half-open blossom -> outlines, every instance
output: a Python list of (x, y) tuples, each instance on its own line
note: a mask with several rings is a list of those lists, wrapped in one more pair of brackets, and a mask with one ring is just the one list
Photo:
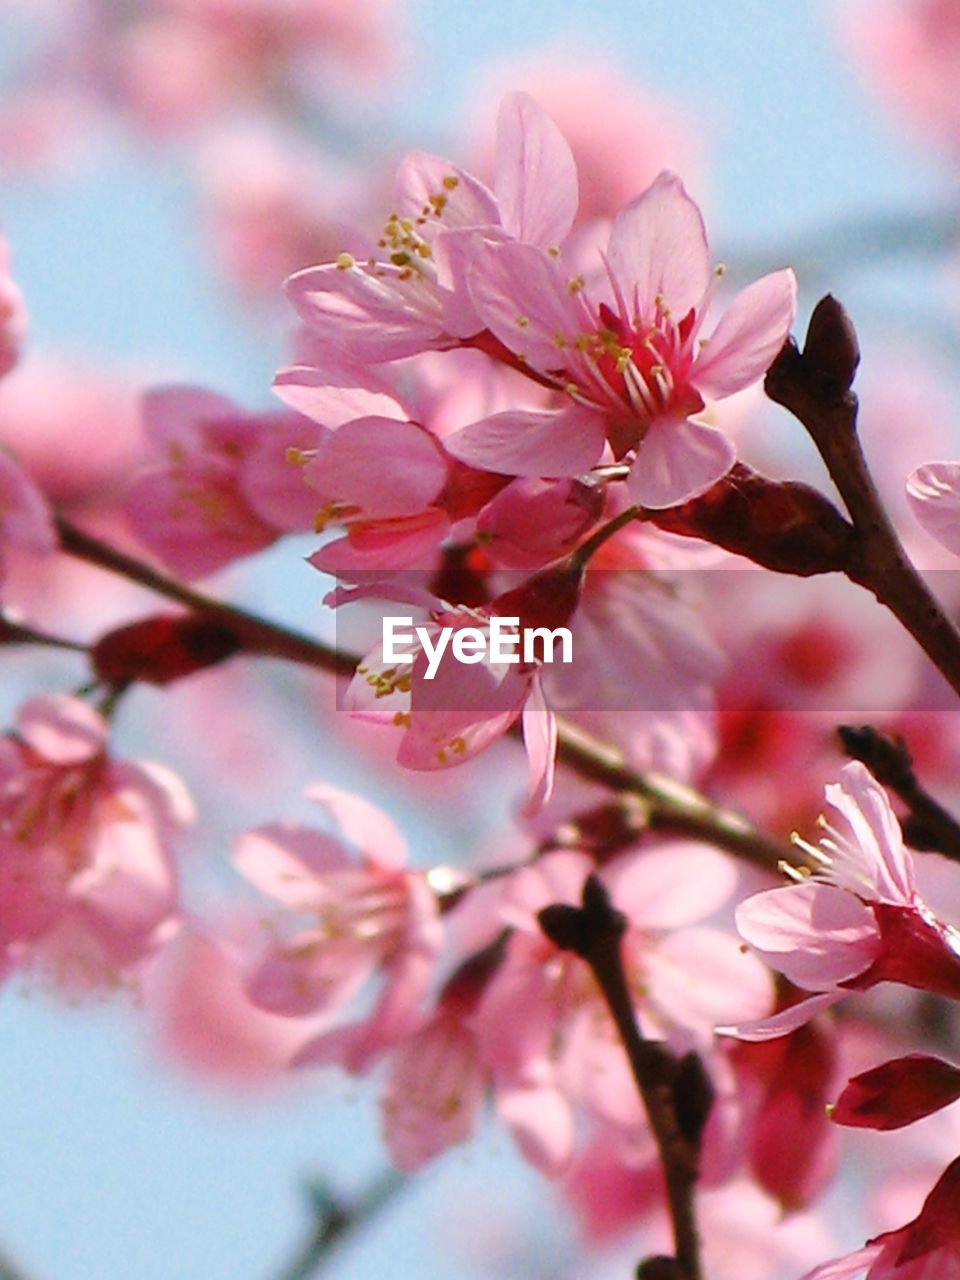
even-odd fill
[(672, 506), (705, 491), (731, 467), (736, 455), (728, 437), (700, 417), (707, 404), (748, 387), (763, 375), (789, 332), (795, 308), (795, 279), (789, 269), (768, 275), (739, 293), (707, 339), (701, 335), (718, 277), (711, 269), (702, 215), (675, 175), (664, 172), (645, 193), (625, 207), (615, 219), (604, 263), (605, 277), (596, 281), (572, 274), (563, 259), (531, 244), (492, 241), (476, 248), (469, 274), (471, 297), (482, 321), (522, 364), (564, 394), (566, 406), (551, 410), (500, 413), (468, 426), (448, 443), (452, 453), (471, 464), (516, 475), (569, 476), (586, 471), (598, 461), (607, 443), (617, 458), (633, 457), (628, 486), (635, 502), (654, 509)]
[(764, 1021), (727, 1030), (746, 1039), (763, 1039), (795, 1029), (850, 990), (863, 990), (886, 980), (952, 997), (960, 997), (960, 934), (934, 916), (915, 890), (913, 862), (885, 793), (863, 765), (854, 761), (843, 768), (840, 782), (826, 787), (826, 800), (841, 816), (841, 830), (821, 820), (825, 833), (818, 848), (803, 846), (819, 866), (815, 873), (792, 885), (763, 892), (748, 899), (737, 909), (737, 926), (744, 940), (799, 988), (818, 993)]
[(302, 825), (275, 823), (249, 832), (240, 839), (234, 855), (235, 865), (254, 885), (278, 903), (287, 913), (277, 923), (277, 936), (248, 971), (247, 990), (255, 1004), (271, 1012), (293, 1016), (321, 1013), (340, 1016), (371, 979), (380, 978), (379, 994), (371, 1012), (316, 1036), (300, 1053), (300, 1062), (336, 1062), (355, 1072), (363, 1069), (375, 1055), (411, 1030), (428, 987), (442, 938), (438, 907), (426, 873), (406, 870), (404, 841), (387, 817), (368, 802), (328, 786), (317, 786), (307, 793), (332, 816), (342, 839)]
[(960, 1158), (947, 1167), (929, 1194), (918, 1216), (902, 1228), (877, 1236), (861, 1249), (822, 1265), (809, 1272), (802, 1280), (849, 1280), (862, 1275), (867, 1280), (956, 1280), (960, 1275)]
[(177, 779), (158, 766), (113, 759), (107, 753), (107, 728), (101, 716), (86, 704), (63, 694), (33, 697), (19, 709), (14, 733), (0, 740), (0, 943), (17, 964), (44, 957), (60, 980), (71, 986), (99, 985), (122, 979), (162, 941), (173, 923), (176, 904), (176, 873), (170, 848), (174, 835), (192, 816), (191, 804)]
[(576, 170), (568, 146), (551, 120), (525, 93), (507, 96), (499, 112), (495, 193), (470, 174), (450, 162), (426, 153), (414, 153), (405, 158), (397, 175), (392, 210), (378, 239), (359, 253), (343, 253), (336, 261), (295, 274), (288, 283), (289, 296), (314, 335), (336, 349), (346, 349), (363, 359), (381, 361), (453, 346), (483, 329), (466, 288), (466, 270), (476, 231), (499, 240), (513, 238), (547, 249), (559, 245), (570, 229), (577, 207)]

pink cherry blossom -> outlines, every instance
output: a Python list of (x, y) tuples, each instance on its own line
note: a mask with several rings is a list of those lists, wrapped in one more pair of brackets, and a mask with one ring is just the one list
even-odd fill
[(368, 1015), (342, 1023), (308, 1041), (299, 1054), (300, 1063), (338, 1063), (352, 1071), (363, 1071), (372, 1059), (411, 1030), (429, 985), (443, 936), (438, 909), (428, 873), (405, 870), (405, 843), (388, 818), (367, 801), (328, 786), (316, 786), (307, 793), (330, 815), (340, 832), (339, 838), (302, 825), (275, 823), (246, 833), (237, 844), (233, 861), (244, 876), (282, 907), (286, 915), (277, 922), (277, 937), (248, 970), (247, 991), (256, 1005), (271, 1012), (296, 1017), (318, 1013), (342, 1015), (374, 978), (380, 978), (378, 998)]
[(556, 720), (543, 694), (540, 661), (523, 661), (518, 648), (515, 662), (493, 660), (489, 654), (491, 617), (520, 618), (513, 629), (521, 639), (527, 627), (563, 625), (575, 609), (580, 577), (579, 573), (547, 570), (480, 608), (454, 608), (424, 592), (411, 592), (375, 582), (365, 587), (335, 593), (331, 598), (337, 604), (373, 595), (384, 599), (408, 600), (428, 609), (427, 633), (433, 646), (442, 628), (451, 628), (454, 635), (467, 627), (477, 632), (487, 651), (480, 662), (466, 664), (453, 658), (451, 641), (430, 676), (430, 658), (419, 636), (411, 636), (408, 661), (387, 660), (382, 641), (363, 658), (344, 698), (344, 707), (359, 718), (404, 730), (396, 755), (399, 764), (415, 770), (437, 770), (461, 764), (486, 749), (520, 719), (529, 765), (528, 811), (535, 811), (548, 799), (553, 787), (557, 733)]
[(512, 238), (545, 248), (559, 244), (570, 229), (577, 207), (576, 171), (570, 151), (555, 125), (526, 94), (516, 93), (503, 100), (498, 120), (498, 151), (495, 193), (462, 169), (439, 157), (417, 152), (404, 159), (397, 176), (392, 210), (378, 239), (359, 255), (345, 252), (334, 262), (298, 273), (287, 283), (291, 300), (314, 335), (335, 349), (346, 349), (361, 359), (380, 361), (453, 346), (483, 329), (466, 289), (466, 272), (476, 233), (498, 239)]
[(166, 564), (186, 577), (203, 576), (273, 543), (284, 530), (310, 528), (315, 501), (303, 484), (301, 472), (285, 460), (288, 448), (314, 443), (319, 432), (313, 424), (292, 414), (245, 414), (226, 398), (198, 388), (172, 387), (149, 392), (144, 403), (145, 430), (155, 449), (162, 453), (165, 462), (141, 472), (134, 480), (127, 497), (127, 514), (138, 536)]
[(706, 235), (700, 212), (674, 174), (665, 173), (615, 218), (604, 262), (607, 280), (597, 283), (570, 273), (563, 261), (530, 244), (493, 242), (477, 248), (469, 274), (471, 295), (480, 318), (525, 367), (553, 384), (569, 403), (548, 412), (504, 412), (472, 424), (448, 443), (452, 453), (473, 465), (517, 475), (574, 476), (597, 464), (607, 442), (617, 459), (635, 453), (628, 484), (634, 501), (651, 509), (673, 506), (705, 491), (730, 468), (736, 456), (724, 433), (698, 418), (709, 399), (721, 399), (751, 385), (763, 375), (788, 334), (795, 311), (795, 279), (787, 270), (764, 277), (737, 295), (707, 340), (699, 337), (718, 277), (711, 275)]
[(113, 759), (107, 753), (107, 727), (100, 715), (86, 704), (65, 695), (43, 695), (26, 702), (18, 712), (14, 733), (0, 740), (0, 842), (2, 853), (0, 941), (16, 964), (47, 963), (59, 981), (74, 989), (124, 980), (167, 937), (175, 923), (177, 888), (171, 845), (177, 832), (192, 819), (192, 805), (178, 780), (161, 766)]
[[(501, 899), (500, 916), (512, 929), (504, 962), (492, 979), (477, 1012), (476, 1024), (482, 1051), (493, 1073), (498, 1110), (526, 1158), (553, 1175), (569, 1162), (574, 1142), (573, 1105), (582, 1106), (601, 1120), (628, 1131), (644, 1124), (634, 1084), (599, 991), (583, 960), (550, 944), (539, 929), (537, 911), (556, 902), (578, 903), (584, 879), (595, 869), (587, 855), (573, 851), (550, 853), (512, 876)], [(629, 926), (623, 942), (625, 967), (636, 998), (636, 1013), (644, 1035), (673, 1043), (677, 1048), (710, 1050), (712, 1024), (721, 1007), (760, 1010), (769, 1005), (770, 988), (761, 966), (743, 953), (733, 938), (697, 923), (722, 903), (733, 887), (734, 872), (722, 855), (704, 845), (674, 843), (620, 858), (601, 872), (616, 906), (627, 915)]]
[(818, 993), (760, 1023), (724, 1029), (745, 1039), (765, 1039), (794, 1029), (853, 989), (865, 989), (886, 980), (955, 997), (960, 993), (960, 947), (955, 930), (937, 919), (916, 892), (913, 864), (887, 796), (863, 765), (855, 761), (842, 768), (840, 782), (826, 787), (827, 802), (842, 816), (841, 831), (824, 821), (820, 847), (803, 846), (819, 865), (814, 875), (788, 887), (763, 892), (743, 902), (736, 912), (739, 933), (755, 950), (799, 988)]

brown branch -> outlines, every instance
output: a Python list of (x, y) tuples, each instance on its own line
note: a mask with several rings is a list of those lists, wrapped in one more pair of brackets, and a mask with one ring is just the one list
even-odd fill
[(952, 860), (960, 861), (960, 823), (922, 787), (914, 772), (912, 757), (904, 741), (884, 734), (867, 724), (858, 728), (843, 725), (838, 730), (845, 753), (866, 765), (878, 782), (892, 790), (907, 808), (908, 814), (901, 822), (905, 840), (916, 850), (939, 852)]
[(851, 518), (855, 533), (845, 571), (850, 580), (867, 589), (900, 620), (958, 695), (960, 691), (960, 632), (943, 610), (908, 557), (887, 514), (866, 463), (857, 432), (858, 399), (850, 390), (859, 357), (855, 331), (842, 306), (828, 294), (813, 311), (802, 354), (790, 338), (768, 372), (764, 386), (769, 397), (789, 410), (803, 424), (817, 448)]
[(702, 1280), (694, 1205), (694, 1191), (699, 1172), (700, 1139), (713, 1101), (712, 1088), (695, 1053), (679, 1059), (665, 1043), (645, 1040), (638, 1027), (621, 954), (621, 942), (627, 926), (627, 918), (613, 907), (602, 881), (592, 874), (585, 883), (581, 908), (558, 904), (540, 911), (538, 919), (545, 934), (557, 946), (581, 956), (589, 966), (601, 990), (620, 1037), (653, 1133), (663, 1170), (674, 1241), (674, 1259), (649, 1259), (640, 1269), (666, 1271), (671, 1265), (677, 1280)]
[[(710, 842), (773, 873), (785, 859), (798, 866), (806, 862), (801, 851), (760, 831), (739, 813), (720, 807), (694, 789), (665, 776), (629, 769), (621, 753), (570, 722), (561, 721), (559, 729), (558, 762), (579, 776), (613, 790), (638, 796), (647, 804), (649, 829)], [(146, 587), (230, 631), (244, 652), (276, 657), (339, 675), (352, 676), (359, 658), (341, 653), (310, 637), (210, 597), (159, 572), (60, 519), (58, 525), (63, 551)]]

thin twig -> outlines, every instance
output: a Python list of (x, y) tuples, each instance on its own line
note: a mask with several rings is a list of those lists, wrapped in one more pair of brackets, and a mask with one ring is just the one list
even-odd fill
[(941, 607), (909, 559), (888, 516), (864, 458), (857, 432), (857, 397), (849, 390), (859, 357), (853, 326), (840, 304), (829, 295), (820, 302), (812, 315), (803, 354), (790, 339), (770, 368), (765, 383), (767, 394), (797, 417), (812, 438), (849, 513), (855, 533), (845, 572), (850, 580), (866, 588), (895, 615), (958, 694), (960, 690), (960, 632)]
[(662, 1261), (675, 1264), (674, 1271), (688, 1280), (701, 1280), (698, 1231), (695, 1218), (694, 1191), (699, 1172), (700, 1139), (713, 1101), (711, 1086), (695, 1056), (679, 1060), (664, 1042), (645, 1040), (638, 1027), (621, 954), (621, 942), (627, 926), (626, 917), (612, 906), (605, 887), (596, 876), (589, 876), (584, 887), (582, 908), (556, 904), (540, 912), (538, 919), (547, 937), (556, 945), (580, 955), (590, 967), (613, 1018), (653, 1132), (663, 1170), (674, 1241), (675, 1259)]
[[(628, 767), (621, 753), (570, 722), (560, 721), (557, 761), (580, 776), (613, 790), (640, 796), (649, 806), (649, 828), (710, 842), (773, 873), (784, 860), (802, 864), (803, 853), (755, 828), (744, 816), (719, 806), (694, 789), (657, 773), (640, 773)], [(339, 675), (352, 675), (359, 658), (338, 652), (322, 642), (215, 599), (186, 586), (62, 520), (58, 523), (63, 551), (136, 582), (230, 629), (246, 652), (281, 658)]]
[(384, 1171), (369, 1183), (367, 1188), (348, 1205), (333, 1197), (321, 1181), (306, 1188), (314, 1220), (309, 1238), (280, 1275), (277, 1280), (306, 1280), (320, 1274), (344, 1239), (364, 1226), (406, 1186), (409, 1180), (393, 1168)]

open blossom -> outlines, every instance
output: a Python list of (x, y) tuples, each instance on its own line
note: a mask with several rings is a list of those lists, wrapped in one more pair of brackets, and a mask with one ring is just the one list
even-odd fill
[(849, 1280), (862, 1275), (867, 1280), (956, 1280), (960, 1275), (960, 1158), (948, 1166), (927, 1197), (918, 1216), (900, 1229), (885, 1233), (868, 1242), (862, 1249), (817, 1267), (805, 1276), (803, 1280)]
[(312, 423), (289, 413), (247, 414), (223, 397), (196, 387), (173, 387), (154, 390), (145, 397), (144, 418), (147, 437), (165, 461), (140, 472), (129, 489), (126, 512), (139, 538), (169, 566), (186, 577), (202, 576), (272, 544), (284, 531), (310, 528), (315, 502), (297, 469), (286, 462), (287, 448), (314, 443), (318, 432)]
[(513, 94), (505, 99), (499, 115), (497, 160), (494, 191), (449, 161), (420, 152), (405, 158), (396, 177), (393, 208), (378, 239), (358, 254), (343, 253), (336, 261), (295, 274), (288, 283), (289, 296), (314, 335), (332, 346), (371, 361), (391, 360), (428, 350), (452, 347), (483, 330), (466, 286), (466, 270), (475, 233), (501, 240), (512, 238), (546, 248), (559, 245), (570, 229), (577, 207), (576, 170), (568, 146), (553, 123), (526, 94)]
[(342, 839), (301, 825), (275, 823), (249, 832), (240, 839), (233, 860), (243, 875), (284, 909), (286, 917), (278, 922), (277, 936), (247, 972), (247, 992), (256, 1005), (271, 1012), (296, 1017), (312, 1014), (342, 1015), (372, 979), (380, 978), (379, 994), (370, 1014), (320, 1033), (301, 1050), (299, 1062), (339, 1063), (351, 1071), (362, 1071), (375, 1056), (412, 1029), (429, 984), (442, 939), (439, 912), (427, 873), (406, 870), (404, 840), (386, 816), (361, 798), (320, 785), (307, 793), (333, 817)]
[[(512, 930), (505, 957), (480, 1002), (475, 1021), (481, 1049), (493, 1073), (497, 1107), (524, 1155), (540, 1169), (555, 1174), (567, 1164), (574, 1148), (574, 1104), (627, 1135), (644, 1124), (634, 1082), (599, 989), (582, 958), (553, 946), (540, 930), (536, 913), (556, 902), (578, 903), (584, 881), (595, 868), (590, 858), (578, 851), (552, 852), (510, 878), (500, 903), (500, 917)], [(653, 1039), (665, 1039), (679, 1050), (710, 1050), (713, 1025), (722, 1010), (760, 1011), (769, 1005), (770, 984), (761, 966), (727, 935), (698, 923), (724, 901), (733, 887), (734, 871), (722, 855), (704, 845), (674, 842), (649, 851), (623, 855), (600, 873), (629, 925), (623, 941), (624, 964), (642, 1032)]]
[(176, 777), (157, 766), (114, 759), (107, 754), (107, 727), (100, 715), (86, 704), (63, 694), (33, 697), (19, 709), (14, 733), (0, 740), (0, 943), (15, 963), (26, 963), (39, 954), (48, 959), (61, 979), (70, 985), (97, 985), (122, 978), (163, 941), (174, 922), (177, 897), (175, 868), (170, 847), (176, 832), (192, 819), (192, 806)]
[(727, 436), (698, 417), (708, 404), (748, 387), (763, 375), (789, 332), (795, 309), (795, 279), (789, 269), (766, 276), (739, 293), (707, 339), (701, 335), (718, 276), (711, 272), (707, 239), (700, 212), (675, 175), (664, 172), (645, 193), (625, 207), (615, 218), (605, 259), (606, 279), (596, 282), (571, 274), (565, 261), (532, 244), (493, 241), (476, 248), (468, 276), (472, 300), (483, 323), (528, 368), (555, 386), (569, 401), (563, 408), (539, 412), (504, 412), (470, 425), (448, 443), (451, 452), (471, 464), (516, 475), (566, 476), (580, 474), (598, 462), (607, 443), (617, 458), (635, 455), (628, 482), (634, 502), (653, 508), (671, 507), (705, 491), (732, 466), (736, 454)]
[[(388, 658), (382, 641), (362, 659), (343, 703), (358, 718), (403, 729), (397, 757), (399, 764), (411, 769), (434, 770), (455, 766), (473, 757), (504, 735), (520, 718), (529, 765), (528, 809), (532, 811), (544, 804), (552, 791), (557, 737), (556, 720), (543, 694), (540, 654), (528, 661), (524, 652), (526, 632), (544, 627), (550, 631), (567, 623), (576, 606), (581, 578), (579, 571), (547, 570), (481, 607), (453, 607), (427, 593), (394, 589), (387, 583), (335, 593), (332, 599), (339, 604), (368, 595), (407, 601), (428, 608), (427, 637), (438, 657), (432, 662), (429, 647), (419, 635), (410, 639), (405, 659)], [(457, 632), (470, 628), (483, 660), (461, 662), (452, 654)], [(511, 658), (502, 660), (491, 650), (492, 618), (520, 619), (498, 625)], [(436, 647), (442, 631), (447, 633), (442, 656)]]
[(744, 940), (798, 987), (816, 994), (762, 1022), (724, 1029), (745, 1039), (764, 1039), (791, 1031), (851, 990), (863, 990), (885, 980), (955, 998), (960, 997), (960, 934), (934, 916), (915, 890), (913, 863), (886, 795), (863, 765), (854, 761), (843, 768), (840, 783), (826, 787), (827, 802), (841, 814), (844, 831), (822, 821), (825, 833), (818, 848), (803, 845), (819, 865), (817, 872), (796, 884), (760, 893), (746, 900), (737, 910), (737, 926)]

